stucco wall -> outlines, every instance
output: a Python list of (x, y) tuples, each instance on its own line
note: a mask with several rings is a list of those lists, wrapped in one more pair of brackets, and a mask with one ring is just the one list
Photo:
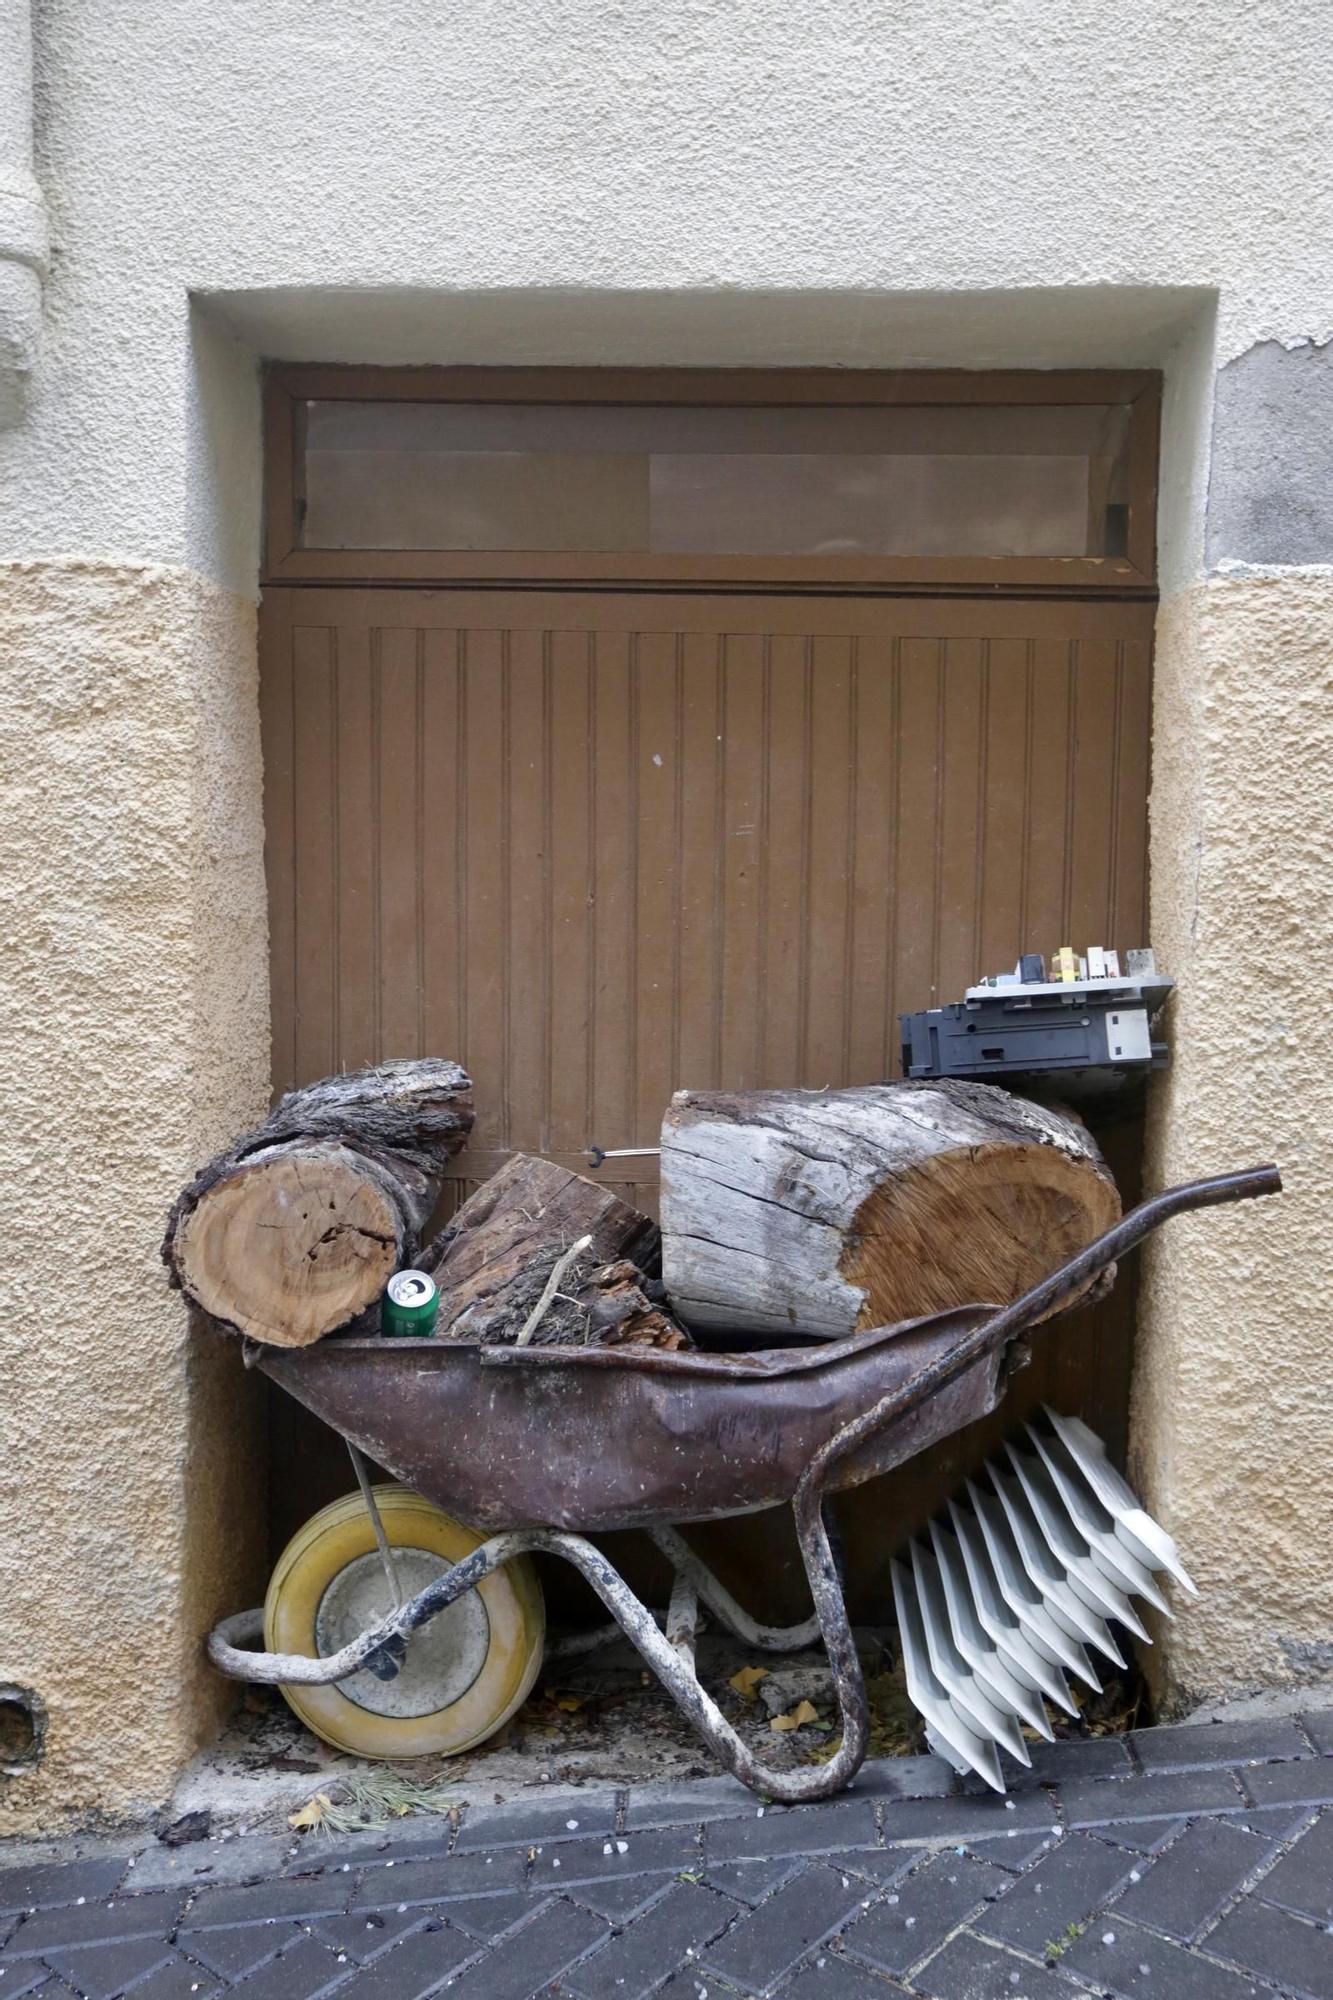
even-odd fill
[(218, 1721), (225, 1692), (203, 1663), (198, 1636), (221, 1611), (253, 1599), (260, 1572), (262, 1479), (252, 1403), (235, 1354), (190, 1338), (157, 1256), (165, 1207), (188, 1174), (267, 1100), (267, 1024), (253, 605), (178, 571), (71, 561), (0, 568), (0, 1070), (6, 1081), (0, 1172), (6, 1195), (0, 1297), (0, 1680), (35, 1687), (50, 1713), (46, 1762), (31, 1776), (0, 1781), (0, 1832), (160, 1803), (191, 1746)]
[(1333, 573), (1213, 578), (1161, 605), (1155, 665), (1157, 716), (1152, 824), (1154, 944), (1180, 982), (1172, 1016), (1173, 1067), (1155, 1091), (1151, 1148), (1154, 1177), (1164, 1182), (1275, 1158), (1284, 1170), (1284, 1196), (1178, 1221), (1152, 1245), (1143, 1297), (1134, 1406), (1134, 1470), (1150, 1504), (1179, 1536), (1200, 1591), (1149, 1663), (1172, 1705), (1333, 1670), (1333, 1411), (1327, 1362), (1330, 1283), (1324, 1250), (1333, 1234), (1333, 1088), (1322, 1053), (1317, 986), (1333, 925)]
[[(0, 1284), (0, 1676), (35, 1683), (52, 1703), (51, 1754), (38, 1780), (0, 1781), (0, 1827), (157, 1798), (223, 1692), (201, 1670), (198, 1636), (217, 1605), (247, 1598), (257, 1519), (244, 1394), (226, 1355), (190, 1346), (153, 1260), (160, 1210), (189, 1169), (263, 1102), (267, 1070), (252, 619), (259, 527), (257, 357), (267, 353), (352, 360), (819, 362), (847, 365), (1163, 365), (1167, 378), (1162, 504), (1164, 605), (1154, 786), (1155, 942), (1183, 985), (1149, 1173), (1158, 1178), (1276, 1151), (1294, 1182), (1285, 1204), (1180, 1224), (1156, 1254), (1144, 1314), (1136, 1431), (1141, 1472), (1208, 1586), (1172, 1635), (1163, 1686), (1234, 1688), (1308, 1668), (1327, 1634), (1328, 1528), (1312, 1469), (1331, 1454), (1313, 1342), (1333, 1303), (1314, 1228), (1333, 1086), (1302, 1061), (1294, 1008), (1326, 907), (1311, 852), (1328, 838), (1329, 738), (1312, 691), (1327, 670), (1329, 574), (1201, 582), (1215, 365), (1229, 370), (1218, 408), (1215, 562), (1332, 562), (1315, 426), (1292, 458), (1304, 495), (1301, 538), (1240, 546), (1249, 523), (1282, 521), (1284, 484), (1264, 397), (1300, 422), (1333, 325), (1333, 182), (1313, 166), (1330, 153), (1333, 23), (1328, 0), (1045, 7), (1023, 0), (893, 10), (867, 0), (508, 3), (447, 12), (384, 0), (173, 0), (140, 9), (48, 0), (36, 10), (37, 166), (54, 227), (42, 360), (21, 422), (0, 433), (0, 553), (16, 560), (5, 580), (4, 841), (10, 1233)], [(46, 1307), (40, 1274), (72, 1250), (76, 1297)], [(1302, 352), (1299, 368), (1249, 361), (1265, 340)], [(1258, 973), (1246, 986), (1225, 953), (1241, 933)]]

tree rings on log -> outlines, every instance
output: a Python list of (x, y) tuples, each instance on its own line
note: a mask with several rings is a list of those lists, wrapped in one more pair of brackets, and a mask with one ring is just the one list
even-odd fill
[(248, 1157), (180, 1220), (173, 1249), (183, 1289), (203, 1310), (259, 1341), (284, 1347), (301, 1347), (354, 1318), (377, 1300), (403, 1258), (409, 1223), (390, 1183), (364, 1156), (338, 1144), (318, 1143), (275, 1147)]

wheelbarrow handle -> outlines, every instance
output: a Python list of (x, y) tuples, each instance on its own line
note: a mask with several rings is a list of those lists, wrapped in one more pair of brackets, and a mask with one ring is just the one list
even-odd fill
[(1169, 1218), (1188, 1210), (1281, 1192), (1282, 1184), (1278, 1167), (1269, 1164), (1185, 1183), (1148, 1198), (1018, 1299), (995, 1312), (962, 1341), (852, 1421), (820, 1448), (802, 1476), (794, 1501), (798, 1522), (814, 1517), (830, 1477), (841, 1460), (880, 1433), (885, 1427), (967, 1369), (980, 1354), (1011, 1338), (1052, 1309), (1064, 1296), (1130, 1251)]
[(1109, 1229), (998, 1314), (983, 1330), (986, 1343), (1005, 1338), (1044, 1316), (1061, 1298), (1133, 1249), (1164, 1222), (1186, 1211), (1281, 1192), (1283, 1186), (1278, 1166), (1269, 1164), (1233, 1173), (1209, 1177), (1172, 1187), (1138, 1204)]

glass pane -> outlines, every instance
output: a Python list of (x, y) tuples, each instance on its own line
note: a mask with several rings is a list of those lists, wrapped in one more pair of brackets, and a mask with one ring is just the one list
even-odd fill
[(1123, 553), (1128, 501), (1125, 461), (1130, 409), (1125, 405), (782, 408), (315, 401), (306, 404), (302, 487), (304, 547), (686, 555), (1073, 556)]

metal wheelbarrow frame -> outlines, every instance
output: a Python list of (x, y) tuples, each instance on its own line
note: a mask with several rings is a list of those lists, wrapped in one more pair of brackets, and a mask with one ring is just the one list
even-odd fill
[[(646, 1354), (625, 1349), (468, 1349), (433, 1341), (332, 1341), (297, 1353), (264, 1351), (258, 1365), (396, 1476), (477, 1527), (501, 1531), (334, 1655), (318, 1658), (251, 1650), (262, 1633), (262, 1612), (248, 1611), (222, 1621), (208, 1638), (209, 1658), (225, 1674), (254, 1683), (328, 1685), (366, 1668), (386, 1680), (398, 1674), (409, 1636), (510, 1559), (533, 1551), (561, 1557), (580, 1573), (722, 1765), (755, 1792), (785, 1804), (824, 1798), (848, 1786), (865, 1757), (870, 1723), (863, 1676), (824, 1517), (827, 1496), (885, 1470), (994, 1407), (1002, 1395), (1002, 1363), (1009, 1344), (1177, 1213), (1280, 1191), (1277, 1167), (1265, 1166), (1179, 1185), (1146, 1201), (1008, 1307), (979, 1306), (865, 1334), (830, 1349), (739, 1356)], [(693, 1651), (700, 1604), (745, 1644), (760, 1650), (796, 1650), (823, 1638), (841, 1711), (842, 1739), (826, 1764), (806, 1770), (775, 1770), (745, 1743), (698, 1680)], [(783, 1629), (753, 1620), (682, 1538), (676, 1524), (770, 1506), (788, 1500), (814, 1606), (811, 1619)], [(607, 1423), (633, 1422), (635, 1395), (665, 1434), (645, 1456), (645, 1478), (632, 1480), (634, 1433), (622, 1431), (611, 1454), (579, 1454), (580, 1481), (542, 1485), (523, 1423), (531, 1408), (587, 1409)], [(386, 1366), (413, 1370), (467, 1420), (490, 1425), (488, 1443), (508, 1431), (522, 1450), (487, 1457), (487, 1484), (457, 1500), (460, 1467), (440, 1463), (440, 1439), (420, 1435), (420, 1398), (398, 1396), (391, 1410), (372, 1393)], [(672, 1566), (675, 1579), (664, 1629), (583, 1530), (641, 1525)], [(749, 1415), (738, 1436), (717, 1438), (719, 1415), (732, 1402)], [(719, 1449), (699, 1480), (691, 1477), (693, 1445), (711, 1441)], [(695, 1377), (707, 1390), (673, 1403), (686, 1384), (672, 1377)], [(695, 1411), (699, 1438), (668, 1434)], [(888, 1377), (887, 1389), (867, 1401), (865, 1381)], [(782, 1446), (802, 1432), (802, 1463)]]

